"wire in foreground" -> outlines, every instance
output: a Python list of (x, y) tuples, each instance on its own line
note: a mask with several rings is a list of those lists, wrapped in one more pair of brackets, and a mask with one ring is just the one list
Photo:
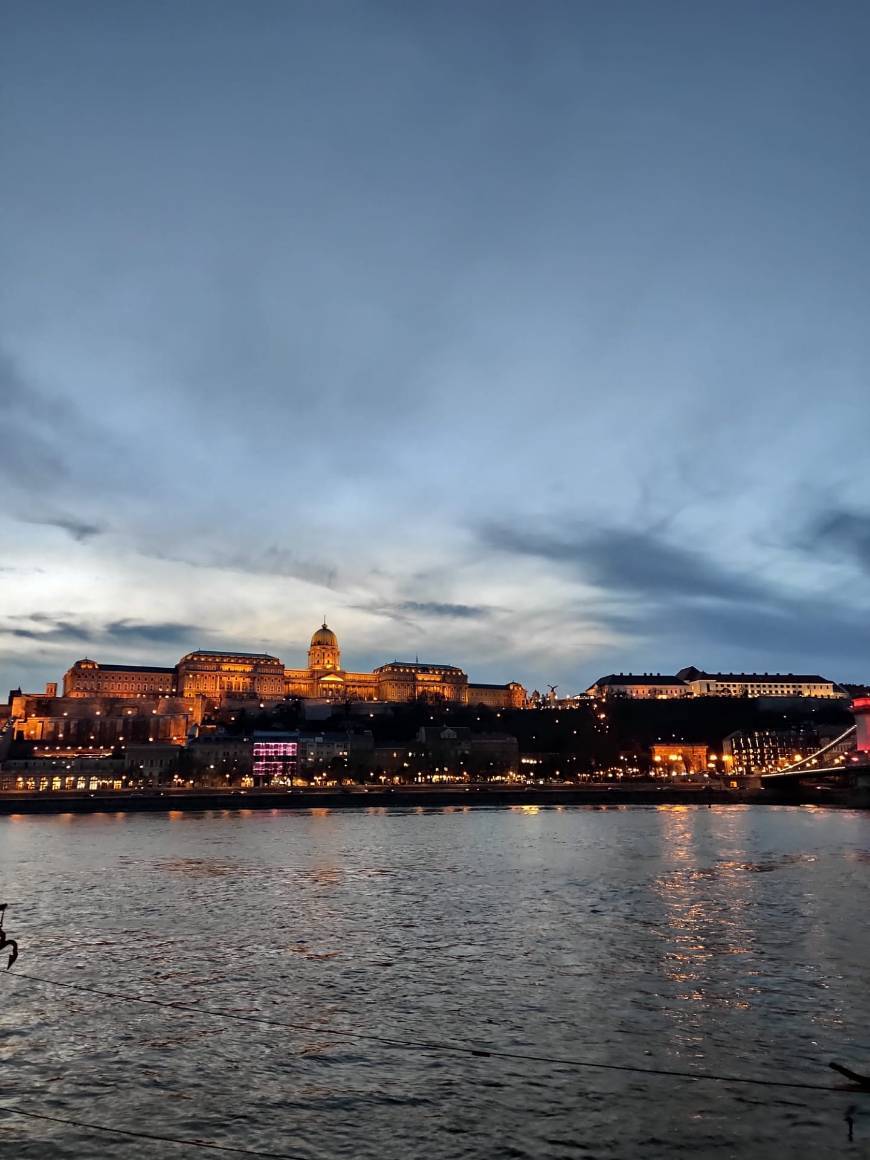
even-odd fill
[(262, 1151), (236, 1146), (219, 1144), (214, 1142), (191, 1138), (183, 1138), (160, 1134), (117, 1128), (78, 1119), (47, 1114), (15, 1107), (2, 1106), (0, 1110), (3, 1114), (19, 1116), (37, 1120), (48, 1121), (81, 1128), (96, 1132), (101, 1132), (147, 1140), (165, 1142), (207, 1150), (265, 1158), (269, 1160), (302, 1160), (298, 1155)]
[(796, 1080), (780, 1080), (630, 1064), (611, 1063), (568, 1057), (557, 1057), (498, 1049), (469, 1043), (428, 1040), (397, 1039), (349, 1028), (335, 1028), (272, 1019), (268, 1017), (205, 1007), (195, 1004), (155, 999), (140, 995), (110, 991), (101, 988), (14, 971), (13, 977), (92, 994), (115, 1001), (131, 1002), (238, 1022), (259, 1024), (320, 1035), (371, 1042), (394, 1049), (491, 1058), (531, 1063), (543, 1063), (567, 1069), (589, 1069), (693, 1080), (783, 1089), (820, 1091), (830, 1093), (856, 1092), (860, 1089)]

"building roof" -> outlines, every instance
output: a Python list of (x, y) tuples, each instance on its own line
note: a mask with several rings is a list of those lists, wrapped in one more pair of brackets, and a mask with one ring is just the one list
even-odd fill
[(338, 648), (338, 641), (336, 635), (327, 625), (325, 619), (322, 626), (315, 631), (311, 639), (311, 647), (320, 646)]
[(391, 671), (401, 669), (427, 673), (432, 672), (446, 672), (464, 675), (462, 670), (456, 666), (440, 664), (424, 663), (417, 661), (413, 662), (394, 660), (376, 668), (375, 672)]
[(600, 678), (590, 687), (605, 686), (635, 685), (656, 686), (685, 686), (685, 681), (676, 676), (657, 674), (610, 674)]
[(713, 680), (724, 683), (775, 683), (832, 684), (833, 682), (817, 674), (767, 673), (712, 673), (692, 668), (681, 670), (678, 676), (687, 681), (696, 680)]
[(262, 653), (255, 653), (238, 650), (197, 649), (183, 656), (182, 661), (198, 656), (211, 657), (219, 657), (264, 660), (280, 663), (278, 658), (270, 654)]
[(171, 674), (175, 672), (175, 667), (155, 666), (143, 666), (116, 664), (105, 664), (94, 661), (87, 657), (74, 662), (72, 669), (83, 667), (100, 671), (159, 673)]
[(475, 682), (473, 683), (469, 683), (468, 687), (469, 691), (476, 689), (492, 689), (505, 690), (509, 687), (508, 684), (502, 683), (495, 683)]
[(98, 669), (104, 671), (133, 672), (175, 674), (175, 667), (151, 666), (139, 666), (115, 664), (99, 664)]

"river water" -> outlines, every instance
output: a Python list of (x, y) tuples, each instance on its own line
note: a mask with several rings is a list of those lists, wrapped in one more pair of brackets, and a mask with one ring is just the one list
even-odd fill
[[(516, 808), (13, 817), (0, 819), (0, 900), (9, 903), (5, 927), (21, 944), (18, 964), (0, 975), (0, 1106), (313, 1160), (332, 1157), (461, 1160), (490, 1158), (870, 1156), (870, 1095), (756, 1087), (384, 1044), (424, 1040), (547, 1057), (837, 1085), (831, 1058), (870, 1072), (870, 814), (812, 808), (728, 807)], [(0, 1113), (0, 1155), (6, 1160), (219, 1156), (189, 1146), (117, 1136)], [(195, 1006), (195, 1011), (168, 1010), (15, 977), (17, 972)], [(263, 1016), (270, 1025), (215, 1017), (206, 1008)], [(846, 1113), (854, 1104), (854, 1142), (848, 1143)]]

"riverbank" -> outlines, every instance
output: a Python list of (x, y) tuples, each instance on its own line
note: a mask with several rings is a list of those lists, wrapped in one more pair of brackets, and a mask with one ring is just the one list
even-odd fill
[(9, 792), (0, 794), (0, 815), (114, 812), (195, 812), (215, 810), (298, 810), (321, 809), (337, 810), (394, 807), (419, 807), (423, 808), (587, 805), (605, 807), (625, 805), (806, 804), (854, 808), (870, 808), (870, 796), (866, 793), (824, 790), (795, 790), (787, 795), (767, 790), (739, 791), (708, 788), (646, 785), (638, 786), (535, 786), (514, 788), (486, 786), (359, 788), (328, 791), (288, 791), (223, 789), (67, 792)]

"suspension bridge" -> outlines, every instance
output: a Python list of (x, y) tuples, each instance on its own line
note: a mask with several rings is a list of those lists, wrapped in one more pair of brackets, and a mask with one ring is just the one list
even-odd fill
[(835, 775), (847, 775), (870, 786), (870, 697), (859, 697), (852, 700), (852, 710), (855, 716), (855, 723), (811, 753), (802, 756), (783, 768), (775, 771), (766, 772), (761, 775), (762, 784), (766, 786), (786, 785), (809, 776), (823, 778)]

